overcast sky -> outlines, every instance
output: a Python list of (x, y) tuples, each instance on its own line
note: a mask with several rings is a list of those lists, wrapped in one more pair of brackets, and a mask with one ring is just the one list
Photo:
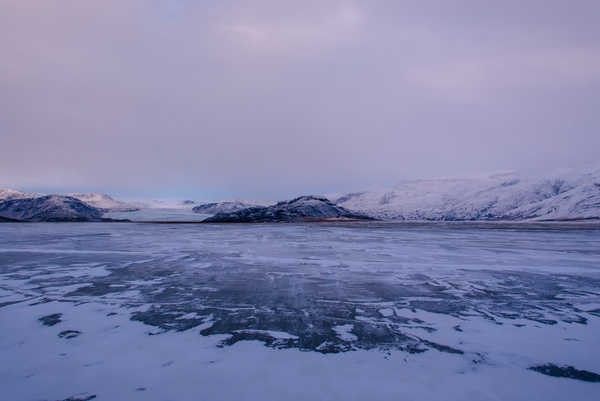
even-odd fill
[(549, 169), (600, 160), (600, 0), (408, 1), (300, 1), (84, 0), (0, 0), (0, 186), (42, 191), (95, 190), (126, 196), (283, 198), (298, 194), (357, 190), (409, 178), (470, 175), (506, 169), (523, 171)]

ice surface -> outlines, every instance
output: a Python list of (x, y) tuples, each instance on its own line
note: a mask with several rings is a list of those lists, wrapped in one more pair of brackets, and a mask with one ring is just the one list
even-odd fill
[(115, 219), (127, 219), (135, 222), (146, 221), (201, 221), (211, 216), (208, 214), (201, 214), (193, 212), (191, 208), (176, 208), (140, 208), (139, 210), (131, 212), (108, 212), (103, 215), (103, 217)]
[(528, 368), (551, 364), (600, 373), (600, 229), (565, 225), (527, 226), (415, 225), (383, 224), (185, 225), (122, 223), (0, 224), (0, 386), (3, 398), (14, 400), (60, 400), (96, 396), (98, 400), (196, 400), (200, 399), (245, 400), (379, 400), (402, 399), (453, 400), (596, 400), (600, 384), (544, 375)]

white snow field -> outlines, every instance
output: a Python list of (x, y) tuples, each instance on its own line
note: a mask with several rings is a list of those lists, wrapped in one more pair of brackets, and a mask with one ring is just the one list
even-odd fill
[(600, 224), (407, 224), (374, 222), (368, 223), (254, 224), (32, 223), (3, 223), (0, 232), (0, 399), (13, 401), (78, 400), (598, 400), (600, 388)]

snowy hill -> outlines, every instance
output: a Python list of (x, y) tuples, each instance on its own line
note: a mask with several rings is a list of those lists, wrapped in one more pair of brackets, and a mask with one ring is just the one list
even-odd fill
[(205, 214), (209, 214), (213, 215), (219, 213), (229, 213), (252, 207), (259, 207), (260, 205), (246, 203), (239, 201), (225, 201), (221, 202), (216, 202), (206, 203), (195, 206), (192, 210), (196, 213)]
[(84, 202), (91, 206), (102, 210), (106, 212), (130, 212), (139, 210), (139, 207), (122, 201), (116, 200), (110, 196), (105, 194), (91, 193), (72, 193), (66, 195)]
[(534, 220), (587, 219), (600, 218), (600, 168), (579, 173), (570, 172), (542, 178), (526, 178), (514, 173), (500, 174), (482, 178), (466, 179), (438, 179), (405, 181), (388, 190), (351, 193), (340, 196), (330, 197), (336, 204), (377, 218), (399, 220), (430, 220), (434, 221), (451, 220)]
[(49, 195), (35, 198), (13, 199), (0, 202), (0, 216), (9, 219), (13, 219), (25, 221), (100, 221), (102, 216), (102, 211), (72, 197), (56, 195)]
[[(128, 212), (140, 210), (137, 206), (132, 204), (117, 200), (106, 194), (90, 193), (70, 193), (63, 196), (71, 197), (77, 199), (105, 212)], [(0, 189), (0, 201), (31, 198), (37, 198), (45, 196), (44, 194), (25, 192), (13, 189)]]
[(203, 221), (206, 222), (286, 222), (303, 221), (349, 219), (369, 219), (368, 217), (358, 213), (352, 212), (342, 207), (336, 205), (327, 199), (313, 196), (302, 196), (292, 200), (280, 202), (272, 206), (264, 207), (253, 207), (240, 210), (235, 212), (223, 213), (219, 213)]

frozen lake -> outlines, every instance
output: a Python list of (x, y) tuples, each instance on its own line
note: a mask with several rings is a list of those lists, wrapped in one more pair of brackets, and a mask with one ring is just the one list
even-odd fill
[(597, 400), (600, 395), (600, 275), (600, 226), (575, 229), (568, 225), (408, 225), (383, 223), (240, 225), (109, 223), (29, 223), (0, 225), (0, 384), (2, 399), (19, 400), (413, 400)]

